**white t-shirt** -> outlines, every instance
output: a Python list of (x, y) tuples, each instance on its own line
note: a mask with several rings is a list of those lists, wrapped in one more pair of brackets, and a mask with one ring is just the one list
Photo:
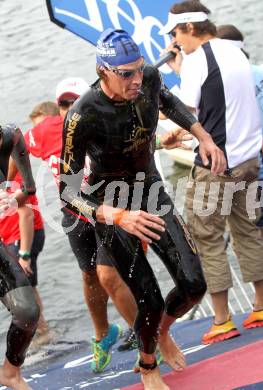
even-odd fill
[[(258, 109), (250, 64), (241, 50), (230, 43), (221, 39), (215, 38), (202, 45), (194, 52), (184, 57), (181, 70), (181, 89), (180, 98), (186, 105), (197, 109), (199, 120), (203, 126), (211, 135), (214, 141), (225, 153), (229, 168), (232, 168), (248, 160), (258, 156), (262, 142), (260, 114)], [(202, 166), (201, 157), (197, 154), (196, 163)]]

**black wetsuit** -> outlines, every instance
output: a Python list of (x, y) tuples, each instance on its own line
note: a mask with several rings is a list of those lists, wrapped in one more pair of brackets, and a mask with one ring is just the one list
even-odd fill
[[(104, 94), (98, 80), (89, 91), (76, 102), (68, 114), (64, 126), (60, 187), (61, 199), (67, 203), (66, 207), (94, 217), (94, 212), (102, 202), (112, 204), (119, 207), (136, 210), (140, 209), (161, 215), (160, 208), (167, 206), (170, 210), (162, 217), (166, 223), (166, 231), (161, 234), (161, 240), (153, 242), (151, 246), (162, 260), (169, 272), (175, 284), (173, 290), (169, 293), (164, 302), (156, 279), (143, 251), (140, 240), (117, 226), (96, 223), (95, 227), (97, 236), (98, 251), (97, 258), (104, 256), (110, 257), (121, 276), (131, 289), (138, 306), (138, 314), (134, 326), (138, 339), (140, 350), (149, 353), (155, 352), (158, 327), (164, 308), (168, 315), (178, 318), (187, 312), (195, 304), (200, 301), (207, 289), (196, 248), (184, 223), (177, 213), (171, 200), (164, 188), (154, 162), (155, 138), (159, 108), (169, 118), (188, 130), (196, 121), (179, 99), (172, 95), (162, 83), (159, 73), (154, 67), (146, 66), (140, 96), (133, 102), (115, 102)], [(91, 172), (88, 182), (92, 187), (89, 194), (80, 193), (81, 173), (73, 176), (83, 169), (86, 152), (91, 159)], [(143, 184), (144, 188), (140, 191)]]
[[(33, 337), (36, 329), (39, 317), (39, 307), (35, 300), (33, 290), (22, 268), (18, 263), (16, 258), (11, 255), (0, 242), (0, 299), (10, 312), (12, 316), (12, 321), (7, 334), (7, 350), (6, 355), (10, 363), (16, 366), (21, 366), (24, 361), (26, 352)], [(8, 162), (11, 154), (22, 176), (25, 190), (31, 193), (35, 193), (35, 186), (31, 171), (30, 163), (23, 136), (20, 130), (13, 125), (2, 126), (0, 131), (2, 142), (0, 145), (0, 178), (1, 188), (4, 189), (8, 170)]]

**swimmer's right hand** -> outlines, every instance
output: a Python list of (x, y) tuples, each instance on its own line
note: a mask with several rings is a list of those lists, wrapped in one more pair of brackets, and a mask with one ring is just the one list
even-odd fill
[(134, 235), (140, 239), (150, 244), (154, 240), (159, 240), (160, 236), (158, 232), (165, 232), (165, 223), (162, 218), (156, 215), (150, 214), (146, 212), (141, 210), (135, 211), (131, 211), (118, 208), (114, 208), (106, 205), (102, 205), (97, 209), (96, 218), (98, 222), (103, 223), (110, 224), (114, 224), (118, 225), (127, 232)]

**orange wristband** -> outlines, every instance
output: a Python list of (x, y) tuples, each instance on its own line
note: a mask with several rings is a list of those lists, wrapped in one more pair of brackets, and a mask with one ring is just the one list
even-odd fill
[(124, 209), (122, 209), (122, 210), (118, 212), (115, 215), (114, 213), (113, 222), (114, 224), (119, 225), (121, 218), (122, 220), (123, 214), (124, 214), (126, 210)]

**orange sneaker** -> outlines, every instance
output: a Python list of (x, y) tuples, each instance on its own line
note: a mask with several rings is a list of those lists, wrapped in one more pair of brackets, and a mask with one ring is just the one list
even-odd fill
[(240, 333), (237, 329), (231, 318), (230, 314), (228, 320), (224, 323), (219, 325), (213, 324), (209, 332), (205, 333), (202, 339), (203, 344), (211, 344), (217, 342), (223, 341), (240, 335)]
[(262, 327), (263, 325), (263, 310), (258, 310), (260, 311), (252, 311), (249, 315), (243, 322), (243, 324), (244, 328), (248, 329), (251, 328)]

